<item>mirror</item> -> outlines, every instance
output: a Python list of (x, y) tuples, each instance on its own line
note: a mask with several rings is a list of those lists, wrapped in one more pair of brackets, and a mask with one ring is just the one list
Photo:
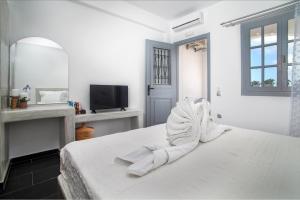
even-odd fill
[(67, 103), (68, 99), (68, 56), (61, 46), (54, 42), (48, 39), (37, 37), (30, 37), (19, 40), (10, 46), (10, 85), (11, 93), (18, 91), (21, 97), (26, 96), (29, 104), (44, 104), (63, 103)]

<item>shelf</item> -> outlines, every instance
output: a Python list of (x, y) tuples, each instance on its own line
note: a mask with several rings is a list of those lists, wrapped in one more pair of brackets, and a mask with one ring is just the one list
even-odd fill
[(2, 123), (13, 122), (29, 120), (47, 118), (58, 117), (62, 117), (72, 115), (74, 115), (74, 108), (65, 104), (63, 105), (29, 105), (28, 108), (24, 109), (5, 109), (1, 111), (1, 121)]
[(140, 118), (142, 114), (141, 111), (137, 110), (127, 110), (125, 111), (116, 111), (104, 112), (92, 114), (88, 114), (76, 115), (75, 118), (75, 122), (78, 123), (91, 122), (98, 121), (115, 119), (128, 118), (134, 118), (132, 117)]

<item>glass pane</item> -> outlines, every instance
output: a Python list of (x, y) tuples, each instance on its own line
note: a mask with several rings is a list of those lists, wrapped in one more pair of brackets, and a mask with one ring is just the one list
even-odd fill
[(294, 19), (290, 19), (289, 21), (288, 19), (288, 40), (294, 40), (294, 32), (295, 28), (294, 30), (295, 23), (295, 20)]
[(262, 45), (261, 44), (261, 28), (259, 27), (260, 28), (255, 28), (250, 30), (250, 37), (251, 37), (250, 39), (251, 47), (256, 46)]
[(169, 54), (169, 50), (167, 49), (163, 49), (155, 48), (153, 49), (154, 53), (154, 57), (153, 74), (153, 79), (154, 84), (161, 85), (167, 85), (171, 83), (170, 78), (170, 69)]
[(277, 87), (277, 67), (271, 67), (269, 68), (265, 68), (264, 71), (264, 86), (267, 87)]
[(289, 44), (288, 42), (288, 63), (291, 63), (289, 64), (293, 63), (293, 52), (294, 42), (290, 42)]
[(277, 63), (277, 45), (275, 45), (271, 46), (265, 47), (264, 52), (264, 65), (276, 65)]
[(255, 49), (251, 49), (251, 67), (256, 66), (261, 66), (261, 48), (253, 48)]
[(276, 23), (274, 24), (269, 25), (265, 26), (264, 27), (264, 44), (276, 43), (277, 41), (277, 24)]
[(288, 87), (291, 87), (292, 85), (292, 66), (288, 66)]
[(261, 87), (261, 68), (254, 68), (256, 69), (251, 69), (251, 86), (254, 87)]

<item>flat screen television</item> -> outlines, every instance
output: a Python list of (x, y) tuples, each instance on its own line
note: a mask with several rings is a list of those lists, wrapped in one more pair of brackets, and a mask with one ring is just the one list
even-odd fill
[(110, 109), (121, 108), (121, 110), (125, 110), (126, 107), (128, 107), (128, 86), (114, 85), (90, 85), (90, 109), (94, 114), (97, 110)]

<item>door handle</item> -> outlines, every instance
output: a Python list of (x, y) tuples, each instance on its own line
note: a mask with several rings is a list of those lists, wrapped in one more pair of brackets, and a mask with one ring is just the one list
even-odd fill
[(282, 55), (282, 63), (285, 64), (286, 62), (286, 56), (284, 55)]
[(149, 89), (147, 89), (148, 93), (148, 97), (150, 94), (150, 90), (156, 89), (155, 88), (150, 86), (149, 84), (147, 88)]

